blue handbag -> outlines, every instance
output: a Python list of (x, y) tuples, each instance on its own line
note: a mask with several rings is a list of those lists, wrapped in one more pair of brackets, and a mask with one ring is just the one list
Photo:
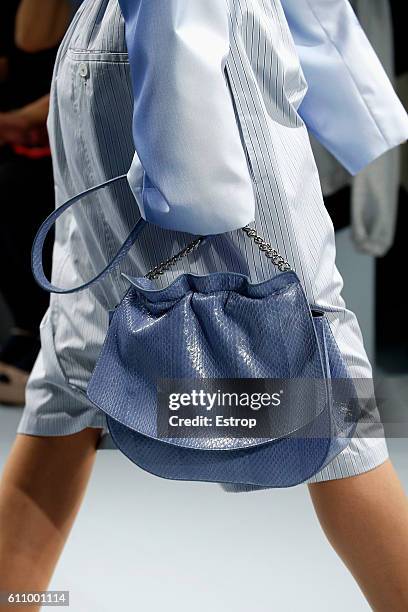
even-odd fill
[[(289, 487), (305, 481), (325, 466), (348, 445), (356, 427), (358, 411), (354, 385), (324, 313), (310, 308), (299, 278), (282, 257), (251, 228), (241, 228), (280, 272), (268, 280), (254, 284), (245, 275), (229, 272), (217, 272), (202, 276), (184, 273), (162, 290), (155, 287), (154, 279), (212, 237), (199, 237), (181, 251), (140, 278), (125, 275), (130, 284), (128, 291), (110, 316), (109, 329), (87, 389), (87, 397), (106, 414), (108, 427), (114, 443), (126, 456), (143, 469), (164, 478), (225, 483), (238, 486), (269, 487)], [(289, 402), (278, 408), (263, 411), (263, 430), (255, 436), (244, 430), (235, 436), (230, 427), (226, 433), (214, 433), (214, 428), (201, 428), (199, 435), (173, 429), (165, 431), (159, 425), (169, 414), (159, 399), (166, 390), (190, 383), (190, 388), (209, 386), (213, 389), (226, 381), (242, 389), (266, 382), (278, 381), (291, 391)], [(42, 249), (49, 230), (62, 213), (84, 196), (127, 177), (122, 175), (75, 196), (50, 214), (38, 231), (33, 244), (32, 269), (37, 282), (49, 292), (70, 293), (85, 289), (111, 271), (125, 256), (146, 224), (143, 218), (139, 220), (114, 258), (95, 278), (77, 288), (61, 289), (51, 284), (45, 277), (42, 262)], [(248, 413), (242, 409), (234, 414)]]

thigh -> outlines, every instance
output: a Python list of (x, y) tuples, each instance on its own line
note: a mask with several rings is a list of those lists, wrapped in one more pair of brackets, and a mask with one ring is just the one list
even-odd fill
[(41, 436), (17, 435), (0, 482), (0, 591), (38, 591), (47, 589), (54, 568), (78, 510), (94, 463), (100, 430), (86, 429), (78, 434), (66, 436)]
[(360, 475), (327, 482), (310, 484), (309, 489), (314, 506), (323, 529), (334, 548), (353, 574), (373, 608), (381, 612), (391, 610), (408, 610), (408, 499), (390, 461), (386, 460), (381, 466)]

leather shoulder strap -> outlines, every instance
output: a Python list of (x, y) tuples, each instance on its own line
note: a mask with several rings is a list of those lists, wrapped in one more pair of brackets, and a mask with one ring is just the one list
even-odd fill
[(46, 237), (58, 218), (68, 209), (79, 201), (84, 197), (101, 189), (109, 186), (116, 182), (127, 179), (127, 174), (123, 174), (86, 190), (70, 199), (63, 204), (51, 213), (41, 225), (35, 237), (32, 248), (31, 261), (33, 275), (37, 283), (45, 290), (52, 293), (67, 294), (84, 290), (102, 279), (110, 272), (119, 265), (128, 252), (147, 223), (142, 217), (135, 225), (123, 244), (115, 255), (102, 271), (93, 278), (79, 286), (71, 288), (60, 288), (52, 284), (45, 276), (43, 265), (43, 249)]

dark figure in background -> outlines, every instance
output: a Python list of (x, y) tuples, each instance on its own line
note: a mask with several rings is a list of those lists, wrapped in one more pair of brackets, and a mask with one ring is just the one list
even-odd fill
[[(54, 195), (51, 159), (46, 128), (50, 84), (56, 52), (55, 41), (52, 48), (36, 53), (29, 53), (18, 48), (15, 42), (15, 27), (19, 0), (8, 0), (0, 5), (0, 186), (1, 208), (0, 237), (0, 257), (2, 264), (0, 291), (12, 314), (14, 323), (8, 339), (0, 348), (0, 404), (24, 404), (25, 384), (39, 350), (38, 327), (47, 306), (49, 298), (33, 281), (30, 264), (30, 248), (35, 232), (41, 221), (54, 207)], [(50, 247), (46, 257), (50, 261)]]

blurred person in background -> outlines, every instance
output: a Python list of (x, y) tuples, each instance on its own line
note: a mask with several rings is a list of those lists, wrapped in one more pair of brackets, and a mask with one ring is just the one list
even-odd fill
[[(54, 193), (51, 158), (46, 127), (49, 103), (49, 90), (57, 47), (64, 34), (74, 9), (72, 4), (63, 0), (44, 0), (40, 3), (23, 0), (7, 0), (0, 7), (0, 185), (1, 195), (0, 256), (3, 261), (0, 291), (12, 315), (14, 324), (5, 342), (0, 348), (0, 403), (11, 405), (23, 404), (25, 400), (25, 386), (40, 347), (38, 327), (50, 299), (33, 280), (30, 262), (30, 248), (36, 230), (41, 221), (54, 207)], [(50, 262), (51, 254), (49, 246), (45, 261)]]

